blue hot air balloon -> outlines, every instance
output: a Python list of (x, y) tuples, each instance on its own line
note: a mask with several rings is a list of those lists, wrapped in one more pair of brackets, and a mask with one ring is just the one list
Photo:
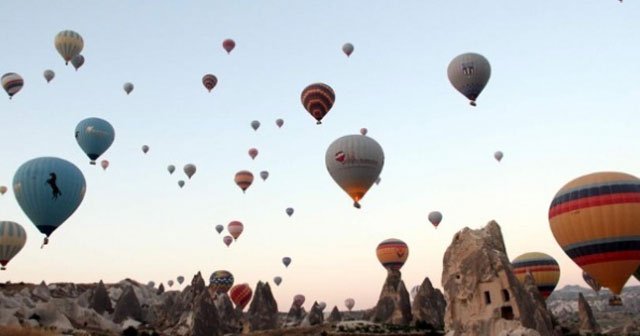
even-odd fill
[(48, 243), (48, 237), (73, 214), (83, 200), (86, 189), (85, 179), (81, 171), (73, 164), (63, 159), (52, 157), (39, 157), (26, 162), (19, 167), (14, 176), (13, 183), (14, 194), (18, 203), (27, 216), (38, 229), (42, 233), (46, 235), (44, 244)]
[(110, 147), (114, 140), (115, 136), (115, 131), (111, 124), (105, 120), (91, 117), (83, 120), (76, 126), (75, 135), (76, 140), (82, 149), (91, 160), (89, 164), (96, 165), (96, 159), (104, 153)]

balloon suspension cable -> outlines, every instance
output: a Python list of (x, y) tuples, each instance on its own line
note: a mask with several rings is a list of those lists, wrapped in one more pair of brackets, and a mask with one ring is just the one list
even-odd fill
[(473, 100), (471, 100), (470, 103), (471, 106), (477, 106), (476, 102)]
[(354, 202), (353, 206), (358, 209), (362, 208), (361, 207), (361, 206), (357, 201), (355, 202)]

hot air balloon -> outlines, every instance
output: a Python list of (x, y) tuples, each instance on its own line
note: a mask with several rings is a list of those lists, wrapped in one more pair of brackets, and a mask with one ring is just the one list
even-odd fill
[(183, 188), (185, 184), (185, 181), (184, 180), (180, 180), (177, 182), (180, 188)]
[(167, 282), (170, 288), (171, 287), (172, 287), (174, 283), (174, 281), (172, 280), (168, 280)]
[(448, 77), (453, 87), (470, 100), (470, 105), (476, 106), (476, 100), (488, 82), (491, 74), (491, 68), (487, 59), (482, 55), (474, 53), (465, 53), (454, 58), (450, 63), (447, 70)]
[(55, 76), (55, 72), (52, 70), (48, 70), (50, 69), (46, 70), (45, 70), (43, 74), (46, 80), (48, 84)]
[(261, 170), (260, 175), (264, 182), (265, 180), (266, 182), (266, 180), (269, 176), (269, 172), (267, 171), (262, 171)]
[(180, 285), (184, 282), (185, 278), (182, 276), (178, 276), (176, 280), (177, 280), (177, 281)]
[(349, 57), (352, 53), (354, 51), (354, 47), (353, 44), (349, 43), (345, 43), (342, 47), (342, 51)]
[(209, 287), (210, 293), (215, 294), (220, 294), (227, 293), (234, 283), (234, 276), (229, 271), (223, 270), (217, 270), (210, 275), (209, 282)]
[(3, 195), (7, 192), (8, 188), (5, 186), (0, 186), (0, 194)]
[(434, 212), (430, 212), (428, 216), (428, 220), (432, 223), (433, 226), (437, 228), (437, 227), (440, 223), (441, 222), (443, 217), (441, 213), (438, 211), (432, 211)]
[(621, 305), (620, 294), (624, 285), (640, 264), (640, 192), (640, 180), (635, 176), (618, 172), (598, 172), (579, 177), (569, 182), (558, 191), (550, 205), (549, 218), (551, 230), (557, 242), (572, 260), (604, 287), (608, 287), (615, 295), (610, 301), (610, 305)]
[(6, 266), (21, 250), (24, 246), (27, 238), (26, 232), (22, 226), (17, 223), (10, 221), (0, 221), (0, 270), (6, 270)]
[(360, 130), (360, 134), (364, 136), (366, 136), (368, 132), (368, 129), (366, 128), (361, 128)]
[(5, 73), (0, 79), (1, 84), (3, 88), (8, 94), (10, 99), (17, 93), (21, 90), (24, 85), (24, 80), (19, 74), (10, 72), (11, 73)]
[(253, 130), (256, 131), (257, 131), (257, 130), (260, 126), (260, 122), (257, 120), (253, 120), (250, 124)]
[(583, 270), (582, 275), (583, 279), (587, 285), (588, 285), (598, 294), (601, 289), (601, 285), (586, 272), (584, 271)]
[(293, 305), (299, 308), (303, 305), (306, 299), (304, 295), (300, 294), (298, 294), (294, 296), (293, 301)]
[(208, 91), (209, 92), (216, 86), (218, 81), (216, 76), (212, 74), (207, 74), (203, 76), (202, 81), (202, 82), (204, 86)]
[(306, 110), (317, 120), (317, 124), (321, 124), (321, 121), (330, 110), (335, 102), (335, 93), (331, 87), (323, 83), (315, 83), (306, 87), (301, 94), (301, 101)]
[(111, 124), (105, 120), (91, 117), (93, 118), (87, 118), (79, 122), (75, 129), (75, 138), (81, 148), (91, 160), (90, 164), (95, 165), (96, 161), (95, 160), (105, 152), (113, 143), (115, 136), (115, 131)]
[(281, 284), (282, 280), (283, 279), (279, 276), (277, 276), (273, 278), (274, 283), (278, 286)]
[(513, 268), (513, 272), (517, 279), (523, 284), (525, 280), (526, 274), (531, 274), (540, 293), (545, 300), (554, 290), (560, 278), (560, 270), (559, 265), (554, 258), (544, 253), (538, 252), (529, 252), (519, 256), (512, 261)]
[(251, 172), (244, 170), (237, 172), (234, 179), (235, 183), (242, 189), (243, 193), (247, 190), (252, 183), (253, 181), (253, 175)]
[(348, 310), (351, 311), (355, 305), (355, 300), (352, 298), (349, 298), (345, 299), (344, 303)]
[(326, 307), (326, 303), (322, 301), (318, 303), (318, 307), (322, 312)]
[(71, 62), (76, 71), (84, 64), (85, 60), (84, 56), (80, 54), (78, 54), (71, 59)]
[(188, 163), (190, 164), (186, 164), (183, 168), (184, 173), (188, 176), (189, 180), (195, 174), (196, 170), (196, 166), (194, 164)]
[(392, 238), (383, 241), (377, 246), (376, 250), (376, 254), (378, 259), (383, 266), (389, 271), (399, 271), (407, 260), (409, 254), (409, 250), (407, 244), (398, 239)]
[(233, 221), (228, 224), (227, 229), (227, 230), (232, 237), (236, 240), (237, 240), (242, 233), (244, 228), (243, 224), (241, 222), (237, 221)]
[(150, 149), (148, 145), (143, 145), (141, 148), (143, 153), (146, 154), (149, 150)]
[(284, 120), (282, 119), (276, 119), (276, 124), (278, 128), (281, 128), (283, 126), (284, 122)]
[(54, 43), (55, 47), (64, 60), (66, 65), (71, 60), (83, 50), (84, 44), (82, 37), (77, 33), (71, 30), (65, 30), (58, 33), (55, 38)]
[(48, 244), (48, 237), (73, 214), (83, 200), (86, 189), (85, 179), (81, 171), (73, 164), (63, 159), (52, 157), (40, 157), (28, 161), (22, 164), (15, 173), (13, 180), (13, 191), (19, 205), (40, 232), (46, 235), (44, 244)]
[(255, 148), (250, 148), (248, 152), (249, 155), (252, 159), (256, 159), (255, 158), (258, 154), (258, 150)]
[(494, 154), (494, 158), (499, 162), (501, 161), (503, 157), (503, 153), (500, 151), (496, 151)]
[(225, 39), (222, 44), (223, 48), (227, 51), (228, 55), (235, 47), (235, 41), (231, 39)]
[(173, 165), (169, 165), (168, 164), (167, 169), (170, 174), (174, 174), (173, 173), (175, 170), (175, 166)]
[(224, 230), (224, 226), (220, 224), (219, 224), (217, 225), (216, 225), (215, 229), (219, 234)]
[(329, 173), (334, 180), (353, 200), (355, 208), (360, 208), (359, 202), (379, 176), (382, 170), (384, 163), (384, 154), (380, 145), (370, 137), (359, 135), (347, 135), (336, 140), (328, 147), (325, 157), (326, 166)]
[(414, 300), (418, 293), (420, 289), (420, 285), (417, 285), (413, 286), (410, 292), (411, 299)]
[(107, 160), (102, 160), (101, 163), (101, 168), (102, 166), (103, 170), (106, 170), (107, 169), (109, 165), (109, 161)]
[(230, 245), (233, 241), (233, 237), (232, 237), (228, 235), (224, 237), (223, 236), (223, 241), (226, 246), (229, 247)]
[(247, 283), (242, 283), (244, 284), (239, 284), (232, 287), (229, 292), (229, 295), (232, 301), (236, 306), (236, 308), (243, 310), (250, 301), (252, 296), (252, 291), (250, 287)]
[(287, 267), (289, 266), (292, 260), (290, 257), (283, 257), (282, 259), (282, 263)]
[(290, 207), (286, 209), (286, 213), (290, 218), (294, 212), (294, 209)]
[(133, 91), (134, 87), (133, 83), (127, 82), (123, 85), (123, 88), (127, 95), (128, 95)]

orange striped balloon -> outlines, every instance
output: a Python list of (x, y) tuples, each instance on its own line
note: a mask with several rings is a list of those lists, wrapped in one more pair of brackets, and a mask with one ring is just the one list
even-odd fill
[(242, 189), (243, 193), (247, 190), (252, 183), (254, 178), (252, 173), (249, 171), (243, 170), (238, 172), (237, 172), (234, 179), (235, 183)]
[(407, 244), (398, 239), (392, 238), (382, 241), (377, 247), (376, 251), (377, 257), (380, 262), (386, 269), (391, 270), (400, 270), (406, 261), (409, 254), (409, 250)]
[(512, 261), (514, 276), (523, 284), (527, 273), (531, 274), (540, 293), (545, 300), (555, 288), (560, 278), (560, 270), (559, 265), (554, 258), (544, 253), (538, 252), (531, 252), (520, 255)]
[(247, 283), (242, 283), (244, 284), (239, 284), (234, 286), (230, 289), (229, 294), (230, 298), (236, 306), (240, 308), (241, 310), (244, 309), (251, 299), (252, 295), (252, 290)]
[(317, 124), (321, 124), (321, 121), (332, 107), (335, 101), (335, 93), (331, 87), (323, 83), (315, 83), (306, 87), (301, 94), (301, 101), (306, 110), (317, 120)]
[(618, 172), (599, 172), (583, 176), (573, 180), (562, 187), (554, 197), (549, 210), (549, 219), (551, 230), (559, 245), (572, 260), (604, 287), (608, 287), (614, 294), (619, 295), (624, 285), (640, 264), (640, 180), (635, 176)]

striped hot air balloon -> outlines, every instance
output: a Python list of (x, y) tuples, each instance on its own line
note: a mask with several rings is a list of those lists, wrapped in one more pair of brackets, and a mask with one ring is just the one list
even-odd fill
[(489, 80), (491, 73), (491, 68), (487, 59), (482, 55), (475, 53), (465, 53), (454, 58), (450, 63), (447, 70), (448, 78), (455, 89), (468, 98), (471, 106), (476, 106), (476, 100), (485, 87)]
[(227, 293), (234, 284), (234, 279), (233, 275), (229, 271), (223, 270), (217, 270), (210, 275), (209, 282), (209, 289), (212, 294), (216, 293), (218, 294)]
[(0, 270), (6, 270), (6, 265), (19, 253), (26, 243), (27, 237), (26, 232), (22, 226), (17, 223), (10, 221), (0, 221)]
[(72, 59), (83, 51), (84, 43), (82, 37), (74, 31), (70, 30), (65, 30), (58, 33), (55, 38), (54, 43), (55, 47), (60, 55), (62, 56), (66, 65)]
[(244, 284), (240, 284), (233, 286), (230, 290), (229, 295), (234, 304), (242, 311), (250, 301), (252, 296), (252, 291), (250, 287), (247, 283), (242, 283)]
[(9, 73), (5, 73), (0, 79), (1, 84), (3, 88), (8, 94), (10, 99), (17, 93), (21, 90), (24, 85), (24, 80), (20, 75), (16, 73), (11, 72)]
[(531, 274), (540, 293), (545, 300), (555, 288), (560, 278), (560, 270), (559, 265), (554, 258), (544, 253), (538, 252), (531, 252), (520, 255), (512, 261), (514, 276), (523, 284), (527, 273)]
[(579, 177), (569, 182), (558, 191), (550, 205), (549, 214), (550, 227), (557, 242), (572, 260), (604, 287), (608, 287), (614, 294), (619, 295), (625, 283), (640, 265), (640, 180), (636, 177), (625, 173), (615, 172), (598, 172)]
[(233, 221), (228, 224), (227, 229), (229, 233), (234, 239), (235, 240), (237, 240), (240, 235), (242, 234), (244, 227), (242, 223), (238, 221)]
[(244, 170), (237, 172), (234, 179), (235, 183), (242, 189), (243, 193), (249, 188), (252, 183), (254, 178), (252, 173), (248, 171)]
[(321, 121), (330, 110), (335, 102), (335, 93), (331, 87), (323, 83), (315, 83), (306, 87), (301, 94), (301, 101), (306, 110), (317, 120), (317, 124), (321, 124)]
[(218, 81), (216, 76), (212, 74), (207, 74), (203, 76), (202, 81), (202, 82), (204, 86), (208, 91), (209, 92), (216, 86)]
[(406, 261), (410, 252), (406, 243), (398, 239), (391, 238), (381, 242), (376, 249), (376, 253), (377, 257), (380, 262), (387, 270), (392, 271), (396, 271), (400, 270)]

